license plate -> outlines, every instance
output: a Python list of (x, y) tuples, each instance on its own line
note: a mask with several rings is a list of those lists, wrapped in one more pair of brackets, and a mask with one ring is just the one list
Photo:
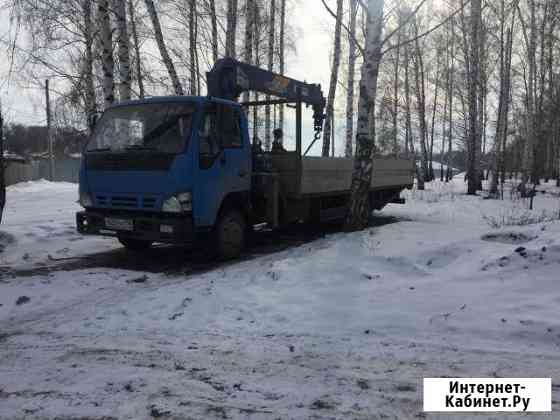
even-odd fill
[(108, 229), (120, 230), (125, 231), (133, 231), (133, 221), (128, 219), (105, 218), (105, 227)]

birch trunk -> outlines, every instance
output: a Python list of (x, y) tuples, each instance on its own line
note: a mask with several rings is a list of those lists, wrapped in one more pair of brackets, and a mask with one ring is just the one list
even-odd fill
[[(411, 101), (410, 84), (410, 49), (408, 45), (405, 45), (404, 57), (405, 65), (405, 152), (407, 157), (410, 157), (410, 153), (412, 149), (412, 142), (413, 144), (412, 135)], [(416, 161), (415, 164), (416, 167)]]
[(446, 173), (446, 182), (449, 182), (453, 178), (452, 163), (453, 135), (454, 129), (454, 99), (455, 65), (455, 25), (453, 20), (450, 22), (451, 28), (450, 62), (451, 61), (449, 72), (449, 84), (448, 88), (449, 90), (448, 94), (449, 98), (449, 112), (448, 143), (446, 161), (447, 170)]
[(322, 156), (328, 157), (331, 146), (332, 120), (334, 117), (334, 103), (336, 96), (336, 91), (338, 80), (338, 74), (340, 65), (341, 45), (341, 33), (343, 14), (343, 0), (337, 0), (337, 15), (335, 27), (333, 59), (332, 65), (330, 82), (327, 101), (326, 114), (323, 135), (323, 145)]
[[(274, 60), (275, 36), (275, 26), (276, 4), (275, 0), (270, 1), (269, 23), (268, 54), (268, 65), (267, 67), (269, 71), (273, 71)], [(270, 105), (265, 105), (265, 150), (271, 150), (271, 109)], [(268, 94), (265, 99), (268, 101), (272, 98)]]
[(197, 41), (196, 36), (197, 32), (196, 27), (196, 15), (197, 11), (196, 6), (196, 0), (188, 0), (189, 12), (189, 51), (190, 61), (189, 65), (190, 75), (190, 95), (198, 95), (198, 78), (197, 47)]
[(524, 197), (527, 193), (527, 185), (530, 180), (531, 172), (534, 165), (534, 149), (536, 128), (535, 125), (535, 115), (536, 65), (536, 45), (537, 39), (536, 16), (536, 4), (535, 0), (528, 0), (530, 11), (530, 18), (529, 27), (528, 29), (522, 20), (522, 25), (525, 39), (527, 46), (527, 57), (528, 77), (525, 82), (526, 88), (526, 111), (525, 132), (526, 136), (522, 159), (522, 179), (518, 189)]
[(84, 75), (84, 85), (85, 107), (87, 124), (90, 134), (93, 132), (94, 126), (94, 119), (97, 112), (96, 98), (94, 82), (93, 65), (94, 60), (93, 47), (94, 32), (92, 18), (92, 5), (90, 0), (82, 0), (82, 10), (84, 18), (84, 30), (85, 52)]
[[(243, 58), (245, 62), (251, 64), (253, 56), (253, 47), (254, 25), (254, 6), (255, 8), (254, 0), (246, 0), (245, 7), (246, 22), (245, 29), (244, 52), (244, 58)], [(242, 98), (242, 102), (247, 102), (249, 99), (249, 92), (244, 92)]]
[(134, 48), (135, 59), (136, 73), (136, 77), (138, 85), (139, 93), (139, 98), (143, 99), (145, 96), (145, 91), (142, 71), (141, 60), (139, 39), (136, 24), (135, 14), (133, 5), (132, 0), (129, 0), (128, 6), (129, 10), (131, 30)]
[(509, 92), (507, 92), (507, 97), (505, 97), (506, 87), (506, 50), (505, 27), (505, 21), (506, 17), (505, 12), (505, 0), (501, 0), (500, 33), (500, 69), (499, 73), (500, 83), (498, 110), (494, 147), (494, 156), (492, 164), (492, 177), (489, 189), (489, 195), (492, 197), (497, 198), (498, 194), (498, 189), (499, 169), (501, 165), (501, 154), (502, 136), (504, 121), (505, 104), (508, 100)]
[[(254, 44), (254, 55), (255, 57), (254, 62), (256, 66), (260, 66), (260, 44), (261, 40), (259, 27), (260, 27), (260, 14), (259, 5), (257, 1), (255, 1), (254, 6), (254, 32), (253, 36)], [(255, 143), (261, 140), (258, 137), (259, 129), (258, 131), (259, 117), (259, 107), (255, 106), (253, 109), (253, 144), (257, 144)], [(259, 96), (258, 92), (255, 92), (255, 101), (259, 101)]]
[[(285, 38), (286, 16), (286, 0), (281, 0), (280, 9), (280, 23), (279, 46), (279, 70), (281, 75), (285, 75)], [(279, 128), (284, 129), (284, 110), (285, 112), (284, 104), (279, 104)]]
[(374, 121), (369, 122), (369, 115), (374, 114), (375, 104), (377, 93), (377, 84), (382, 56), (381, 52), (382, 40), (384, 0), (369, 0), (367, 17), (365, 51), (364, 61), (361, 71), (360, 91), (358, 105), (358, 120), (356, 136), (356, 149), (349, 207), (346, 223), (347, 230), (360, 230), (367, 226), (371, 211), (370, 200), (369, 196), (373, 169), (373, 156), (375, 148), (375, 131), (369, 131), (375, 128)]
[[(418, 117), (420, 128), (420, 138), (421, 162), (418, 181), (418, 190), (425, 190), (425, 184), (428, 174), (428, 159), (427, 136), (426, 106), (425, 85), (425, 73), (422, 53), (418, 39), (416, 39), (415, 46), (414, 61), (414, 72), (416, 92)], [(418, 36), (418, 29), (416, 25), (416, 36)]]
[(357, 49), (355, 42), (357, 21), (358, 0), (349, 0), (350, 14), (350, 21), (349, 26), (350, 32), (348, 36), (349, 53), (348, 60), (348, 79), (346, 103), (346, 133), (345, 156), (348, 158), (352, 157), (353, 151), (354, 113), (355, 74), (355, 67), (357, 55), (356, 53)]
[(112, 31), (109, 10), (109, 4), (108, 0), (98, 0), (98, 10), (99, 44), (103, 77), (103, 83), (104, 105), (106, 109), (113, 104), (115, 99), (114, 94), (114, 65), (112, 39)]
[(442, 123), (441, 143), (440, 154), (440, 182), (444, 182), (444, 160), (446, 141), (446, 118), (448, 114), (449, 92), (448, 85), (449, 87), (449, 36), (447, 36), (446, 48), (445, 67), (445, 84), (444, 103)]
[(237, 24), (238, 2), (237, 0), (228, 0), (227, 20), (226, 33), (226, 57), (236, 58), (236, 40)]
[(212, 39), (212, 55), (214, 63), (218, 60), (219, 56), (218, 49), (218, 31), (217, 20), (215, 0), (209, 0), (210, 12), (209, 10), (210, 16), (211, 25)]
[(436, 69), (435, 85), (435, 89), (433, 106), (432, 111), (431, 134), (430, 138), (429, 159), (429, 181), (433, 181), (435, 178), (434, 174), (433, 161), (433, 153), (435, 137), (435, 127), (437, 107), (438, 102), (439, 88), (440, 66), (439, 53), (438, 55)]
[(120, 101), (126, 101), (131, 99), (131, 81), (130, 58), (130, 43), (127, 24), (126, 13), (126, 0), (114, 0), (114, 4), (117, 32), (118, 55), (119, 65), (119, 97)]
[(145, 0), (146, 7), (148, 11), (154, 29), (154, 33), (160, 54), (169, 74), (176, 95), (180, 96), (184, 95), (183, 87), (178, 77), (175, 67), (167, 50), (163, 36), (158, 15), (154, 5), (153, 0)]
[[(392, 151), (394, 156), (397, 157), (399, 152), (398, 139), (398, 122), (399, 100), (399, 84), (400, 62), (400, 53), (401, 35), (401, 31), (399, 31), (397, 37), (397, 45), (395, 53), (394, 79), (393, 94), (393, 110), (392, 121), (393, 125), (392, 129), (393, 141)], [(399, 14), (399, 26), (403, 23), (400, 15)]]
[(479, 42), (480, 32), (481, 10), (481, 0), (471, 0), (471, 28), (470, 32), (471, 38), (469, 63), (470, 61), (470, 68), (467, 76), (469, 81), (468, 110), (469, 119), (468, 152), (467, 170), (468, 186), (468, 195), (476, 195), (479, 185), (479, 169), (478, 154), (480, 132), (479, 119), (479, 112), (483, 112), (479, 108), (480, 60)]

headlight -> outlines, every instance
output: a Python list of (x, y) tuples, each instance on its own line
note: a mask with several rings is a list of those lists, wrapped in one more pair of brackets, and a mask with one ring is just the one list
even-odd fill
[(176, 197), (172, 197), (163, 202), (162, 209), (163, 212), (174, 213), (180, 213), (182, 210), (181, 205), (179, 201)]
[(84, 192), (80, 192), (79, 200), (79, 204), (83, 207), (85, 208), (92, 207), (93, 205), (93, 201), (91, 197), (88, 193)]
[(181, 205), (181, 207), (183, 212), (188, 212), (192, 211), (192, 196), (191, 192), (184, 192), (186, 193), (181, 193), (177, 195), (177, 198)]
[(164, 202), (162, 206), (162, 211), (172, 213), (191, 212), (192, 210), (192, 196), (191, 192), (183, 192), (185, 193), (180, 193), (168, 199)]

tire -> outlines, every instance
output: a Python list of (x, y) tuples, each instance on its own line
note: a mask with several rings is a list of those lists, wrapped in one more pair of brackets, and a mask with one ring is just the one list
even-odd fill
[(153, 242), (149, 241), (122, 237), (118, 237), (119, 242), (127, 249), (133, 251), (137, 252), (140, 251), (144, 251), (148, 249), (152, 246)]
[(219, 258), (223, 260), (228, 260), (238, 258), (241, 254), (245, 246), (247, 231), (247, 223), (244, 216), (238, 211), (234, 209), (227, 209), (221, 213), (215, 229), (215, 243)]

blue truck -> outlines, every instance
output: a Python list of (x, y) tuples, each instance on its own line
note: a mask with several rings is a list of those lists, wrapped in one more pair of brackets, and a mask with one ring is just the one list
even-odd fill
[[(128, 249), (139, 252), (157, 242), (205, 247), (225, 259), (235, 258), (242, 252), (248, 230), (261, 223), (276, 228), (297, 222), (328, 221), (345, 218), (352, 172), (352, 159), (307, 157), (302, 150), (302, 109), (304, 105), (312, 107), (316, 142), (323, 127), (325, 101), (320, 85), (304, 83), (231, 59), (221, 59), (207, 75), (208, 96), (158, 97), (119, 103), (106, 110), (99, 120), (84, 151), (80, 174), (79, 201), (84, 210), (77, 213), (77, 229), (81, 234), (114, 236)], [(253, 107), (282, 104), (295, 110), (295, 150), (266, 151), (259, 147), (258, 138), (250, 139), (248, 114)], [(377, 159), (370, 196), (371, 209), (379, 209), (398, 198), (401, 191), (413, 184), (413, 162), (409, 160)], [(239, 103), (238, 97), (249, 91), (259, 92), (277, 99)]]

